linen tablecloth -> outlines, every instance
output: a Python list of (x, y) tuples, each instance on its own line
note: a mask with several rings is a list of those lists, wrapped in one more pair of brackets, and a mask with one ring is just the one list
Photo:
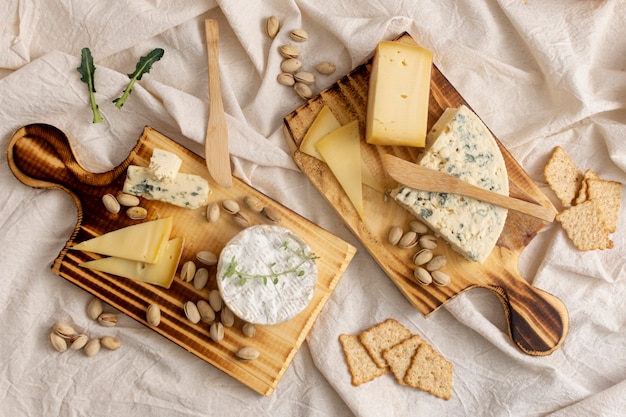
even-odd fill
[[(357, 247), (358, 252), (272, 396), (263, 397), (123, 314), (117, 326), (105, 332), (83, 317), (90, 295), (50, 272), (50, 266), (76, 224), (76, 208), (65, 192), (28, 188), (14, 178), (5, 159), (0, 160), (0, 320), (0, 415), (7, 416), (362, 416), (457, 415), (528, 416), (618, 416), (626, 410), (626, 225), (621, 212), (613, 250), (578, 252), (557, 223), (551, 224), (532, 241), (519, 260), (520, 271), (532, 284), (560, 298), (569, 310), (570, 331), (562, 347), (544, 358), (525, 355), (511, 343), (501, 306), (494, 295), (484, 289), (463, 293), (426, 319), (411, 306), (293, 162), (282, 132), (283, 117), (302, 104), (302, 100), (276, 81), (280, 60), (277, 47), (288, 42), (288, 30), (302, 28), (308, 32), (305, 62), (334, 61), (337, 72), (317, 79), (316, 92), (326, 87), (369, 58), (378, 42), (408, 32), (419, 44), (433, 51), (437, 66), (550, 198), (558, 205), (543, 176), (543, 168), (556, 144), (564, 148), (579, 167), (593, 169), (603, 178), (626, 183), (626, 4), (618, 0), (541, 2), (534, 0), (465, 1), (357, 0), (176, 1), (172, 0), (5, 0), (0, 8), (0, 142), (5, 152), (13, 131), (30, 123), (50, 123), (69, 135), (80, 162), (94, 173), (108, 170), (124, 159), (147, 124), (202, 156), (209, 109), (203, 19), (216, 18), (220, 26), (220, 64), (234, 175)], [(342, 333), (357, 333), (392, 316), (439, 350), (454, 366), (453, 397), (448, 401), (398, 384), (388, 375), (354, 388), (337, 337)], [(123, 344), (119, 350), (93, 356), (57, 354), (46, 342), (50, 326), (57, 320), (73, 322), (85, 331), (119, 336)], [(126, 84), (138, 58), (157, 46), (166, 50), (163, 58), (141, 79), (121, 111), (111, 103)], [(77, 71), (82, 47), (90, 47), (96, 67), (96, 97), (106, 121), (93, 125), (86, 88)], [(265, 18), (277, 15), (284, 28), (273, 41), (264, 34)]]

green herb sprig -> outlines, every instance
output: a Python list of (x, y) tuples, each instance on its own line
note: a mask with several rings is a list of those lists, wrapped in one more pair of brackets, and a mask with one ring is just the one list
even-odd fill
[(294, 274), (299, 277), (304, 275), (305, 271), (301, 267), (307, 263), (320, 258), (313, 253), (308, 254), (301, 248), (294, 250), (290, 248), (288, 242), (284, 242), (279, 248), (291, 252), (290, 259), (293, 257), (299, 258), (299, 264), (281, 271), (274, 270), (276, 264), (275, 262), (268, 265), (269, 270), (270, 272), (266, 274), (251, 274), (238, 269), (239, 266), (235, 256), (232, 257), (226, 272), (222, 278), (222, 280), (236, 275), (239, 279), (238, 285), (244, 286), (249, 279), (261, 279), (266, 286), (269, 280), (274, 284), (278, 283), (280, 277), (290, 274)]
[(91, 53), (89, 48), (83, 48), (81, 52), (81, 65), (76, 69), (81, 75), (81, 81), (85, 82), (88, 86), (90, 103), (93, 115), (93, 123), (98, 123), (104, 121), (95, 98), (95, 92), (96, 92), (94, 80), (96, 70)]
[(123, 91), (121, 96), (113, 100), (117, 108), (121, 109), (129, 95), (131, 94), (134, 84), (141, 79), (144, 74), (149, 72), (153, 64), (161, 59), (164, 54), (164, 50), (161, 48), (156, 48), (144, 56), (142, 56), (136, 65), (136, 70), (131, 74), (127, 74), (130, 80), (127, 86)]

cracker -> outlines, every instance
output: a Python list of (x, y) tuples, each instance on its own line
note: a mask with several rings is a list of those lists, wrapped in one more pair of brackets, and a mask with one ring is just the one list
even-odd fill
[(587, 179), (599, 179), (599, 177), (592, 169), (587, 169), (584, 173), (581, 181), (581, 185), (579, 190), (578, 195), (575, 201), (575, 204), (580, 204), (588, 199), (587, 192)]
[(383, 351), (382, 355), (389, 367), (398, 383), (402, 385), (407, 385), (404, 379), (406, 372), (410, 365), (413, 357), (415, 354), (420, 344), (424, 343), (422, 338), (418, 335), (413, 335), (397, 344)]
[(426, 343), (421, 343), (416, 352), (406, 373), (404, 380), (409, 386), (420, 389), (438, 397), (447, 400), (451, 399), (453, 374), (453, 367), (452, 363), (448, 361), (431, 346)]
[(602, 218), (598, 200), (591, 199), (565, 210), (556, 216), (556, 220), (560, 222), (563, 228), (572, 242), (579, 250), (584, 251), (600, 249), (609, 249), (613, 247), (613, 242), (609, 237), (610, 232)]
[(617, 224), (621, 201), (621, 195), (623, 186), (620, 182), (605, 180), (599, 179), (589, 179), (586, 181), (587, 185), (587, 191), (588, 199), (598, 200), (601, 218), (603, 219), (610, 233), (617, 231)]
[(352, 385), (357, 386), (370, 381), (388, 372), (388, 368), (380, 368), (375, 364), (367, 351), (360, 341), (357, 335), (347, 334), (342, 334), (339, 337), (352, 379)]
[(570, 207), (575, 199), (580, 188), (583, 174), (577, 167), (564, 150), (560, 146), (556, 146), (550, 159), (544, 168), (544, 175), (548, 184), (562, 203), (564, 207)]
[(396, 320), (390, 318), (362, 332), (359, 336), (359, 340), (365, 347), (376, 364), (380, 368), (386, 368), (387, 364), (382, 355), (383, 351), (397, 344), (407, 338), (411, 336), (411, 332)]

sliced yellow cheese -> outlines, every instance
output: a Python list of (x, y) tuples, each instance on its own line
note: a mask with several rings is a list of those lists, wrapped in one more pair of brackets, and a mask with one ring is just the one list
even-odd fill
[(373, 60), (369, 83), (366, 123), (366, 143), (381, 145), (423, 147), (427, 133), (428, 105), (430, 90), (430, 81), (432, 66), (432, 52), (418, 46), (408, 45), (398, 42), (382, 41), (377, 46)]
[(358, 121), (355, 120), (335, 130), (318, 141), (316, 147), (349, 198), (361, 218), (364, 219), (362, 191), (361, 159), (360, 144), (361, 140), (358, 127)]
[(333, 131), (341, 127), (341, 125), (329, 108), (328, 106), (324, 106), (317, 115), (302, 141), (299, 150), (311, 156), (323, 161), (322, 157), (316, 148), (316, 143), (322, 138)]
[(170, 287), (176, 272), (182, 252), (184, 244), (184, 240), (181, 236), (173, 239), (169, 240), (163, 253), (158, 262), (154, 264), (115, 257), (109, 257), (86, 262), (79, 264), (79, 266), (123, 277), (139, 281), (154, 284), (166, 288)]
[(112, 256), (137, 261), (151, 263), (157, 263), (159, 259), (159, 255), (164, 249), (170, 237), (173, 223), (172, 218), (168, 217), (163, 219), (155, 220), (129, 226), (116, 230), (77, 244), (71, 247), (71, 249), (91, 252), (103, 255)]
[[(300, 151), (325, 162), (323, 158), (316, 147), (317, 142), (324, 137), (335, 130), (339, 129), (341, 125), (329, 108), (328, 106), (324, 106), (317, 115), (302, 141), (300, 145)], [(362, 180), (364, 184), (384, 194), (385, 190), (376, 179), (364, 161), (361, 158), (361, 166)]]

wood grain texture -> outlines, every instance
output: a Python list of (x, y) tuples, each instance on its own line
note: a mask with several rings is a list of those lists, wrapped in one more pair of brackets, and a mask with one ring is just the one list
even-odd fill
[[(280, 225), (288, 228), (304, 239), (318, 256), (318, 279), (313, 299), (306, 309), (292, 320), (276, 326), (258, 326), (255, 338), (246, 338), (241, 331), (242, 322), (238, 319), (233, 328), (226, 329), (224, 339), (219, 345), (209, 339), (209, 327), (206, 323), (192, 324), (184, 317), (183, 303), (208, 298), (209, 289), (218, 288), (215, 279), (215, 267), (209, 267), (210, 281), (205, 289), (196, 290), (191, 283), (183, 283), (177, 274), (171, 287), (167, 289), (79, 267), (78, 264), (99, 257), (85, 252), (68, 250), (73, 244), (134, 223), (122, 212), (115, 214), (109, 213), (102, 204), (101, 195), (121, 191), (128, 164), (147, 166), (153, 149), (158, 148), (176, 153), (184, 160), (180, 171), (209, 178), (204, 159), (149, 127), (145, 128), (138, 142), (124, 162), (110, 171), (96, 174), (86, 171), (76, 159), (69, 140), (64, 133), (50, 125), (36, 124), (23, 127), (12, 136), (7, 155), (10, 168), (19, 180), (28, 186), (47, 189), (60, 188), (71, 194), (79, 210), (76, 228), (52, 266), (54, 272), (150, 328), (145, 319), (146, 308), (152, 303), (159, 304), (162, 314), (161, 326), (152, 329), (200, 358), (225, 372), (262, 395), (271, 395), (353, 257), (355, 248), (235, 178), (231, 188), (222, 188), (209, 179), (212, 190), (209, 201), (236, 200), (243, 206), (243, 198), (247, 195), (255, 196), (266, 206), (276, 209), (282, 217)], [(208, 250), (217, 254), (232, 237), (241, 230), (225, 212), (216, 223), (207, 223), (204, 209), (189, 210), (160, 202), (142, 199), (142, 205), (150, 212), (147, 220), (172, 216), (174, 220), (172, 236), (183, 236), (186, 244), (180, 261), (194, 260), (197, 251)], [(260, 359), (250, 362), (241, 362), (233, 355), (243, 345), (253, 345), (261, 351)], [(249, 212), (254, 225), (267, 222), (261, 214)]]
[[(564, 343), (568, 330), (569, 322), (567, 309), (558, 298), (532, 286), (520, 274), (518, 268), (519, 255), (533, 238), (546, 226), (547, 222), (510, 210), (503, 232), (494, 250), (484, 264), (468, 261), (440, 239), (437, 252), (446, 255), (449, 261), (444, 271), (452, 277), (451, 284), (443, 287), (433, 285), (425, 286), (415, 283), (412, 277), (414, 265), (411, 260), (415, 249), (401, 249), (387, 242), (388, 230), (397, 224), (408, 231), (408, 223), (415, 218), (393, 201), (387, 201), (382, 194), (363, 186), (365, 218), (363, 222), (325, 163), (301, 152), (297, 149), (314, 118), (323, 106), (327, 105), (342, 125), (358, 119), (363, 139), (366, 116), (366, 107), (371, 60), (358, 67), (284, 118), (284, 132), (297, 164), (399, 289), (417, 310), (427, 317), (456, 295), (473, 288), (482, 287), (494, 292), (503, 306), (512, 340), (524, 353), (536, 356), (548, 355)], [(497, 141), (504, 158), (509, 176), (510, 196), (555, 210), (550, 201), (539, 189), (503, 145)], [(384, 170), (383, 155), (391, 154), (408, 161), (416, 161), (419, 148), (373, 146), (361, 141), (362, 157), (375, 176), (389, 189), (398, 185)], [(471, 108), (437, 68), (433, 64), (428, 119), (430, 128), (446, 108), (464, 104)], [(396, 41), (415, 44), (414, 40), (407, 34), (403, 34)]]

